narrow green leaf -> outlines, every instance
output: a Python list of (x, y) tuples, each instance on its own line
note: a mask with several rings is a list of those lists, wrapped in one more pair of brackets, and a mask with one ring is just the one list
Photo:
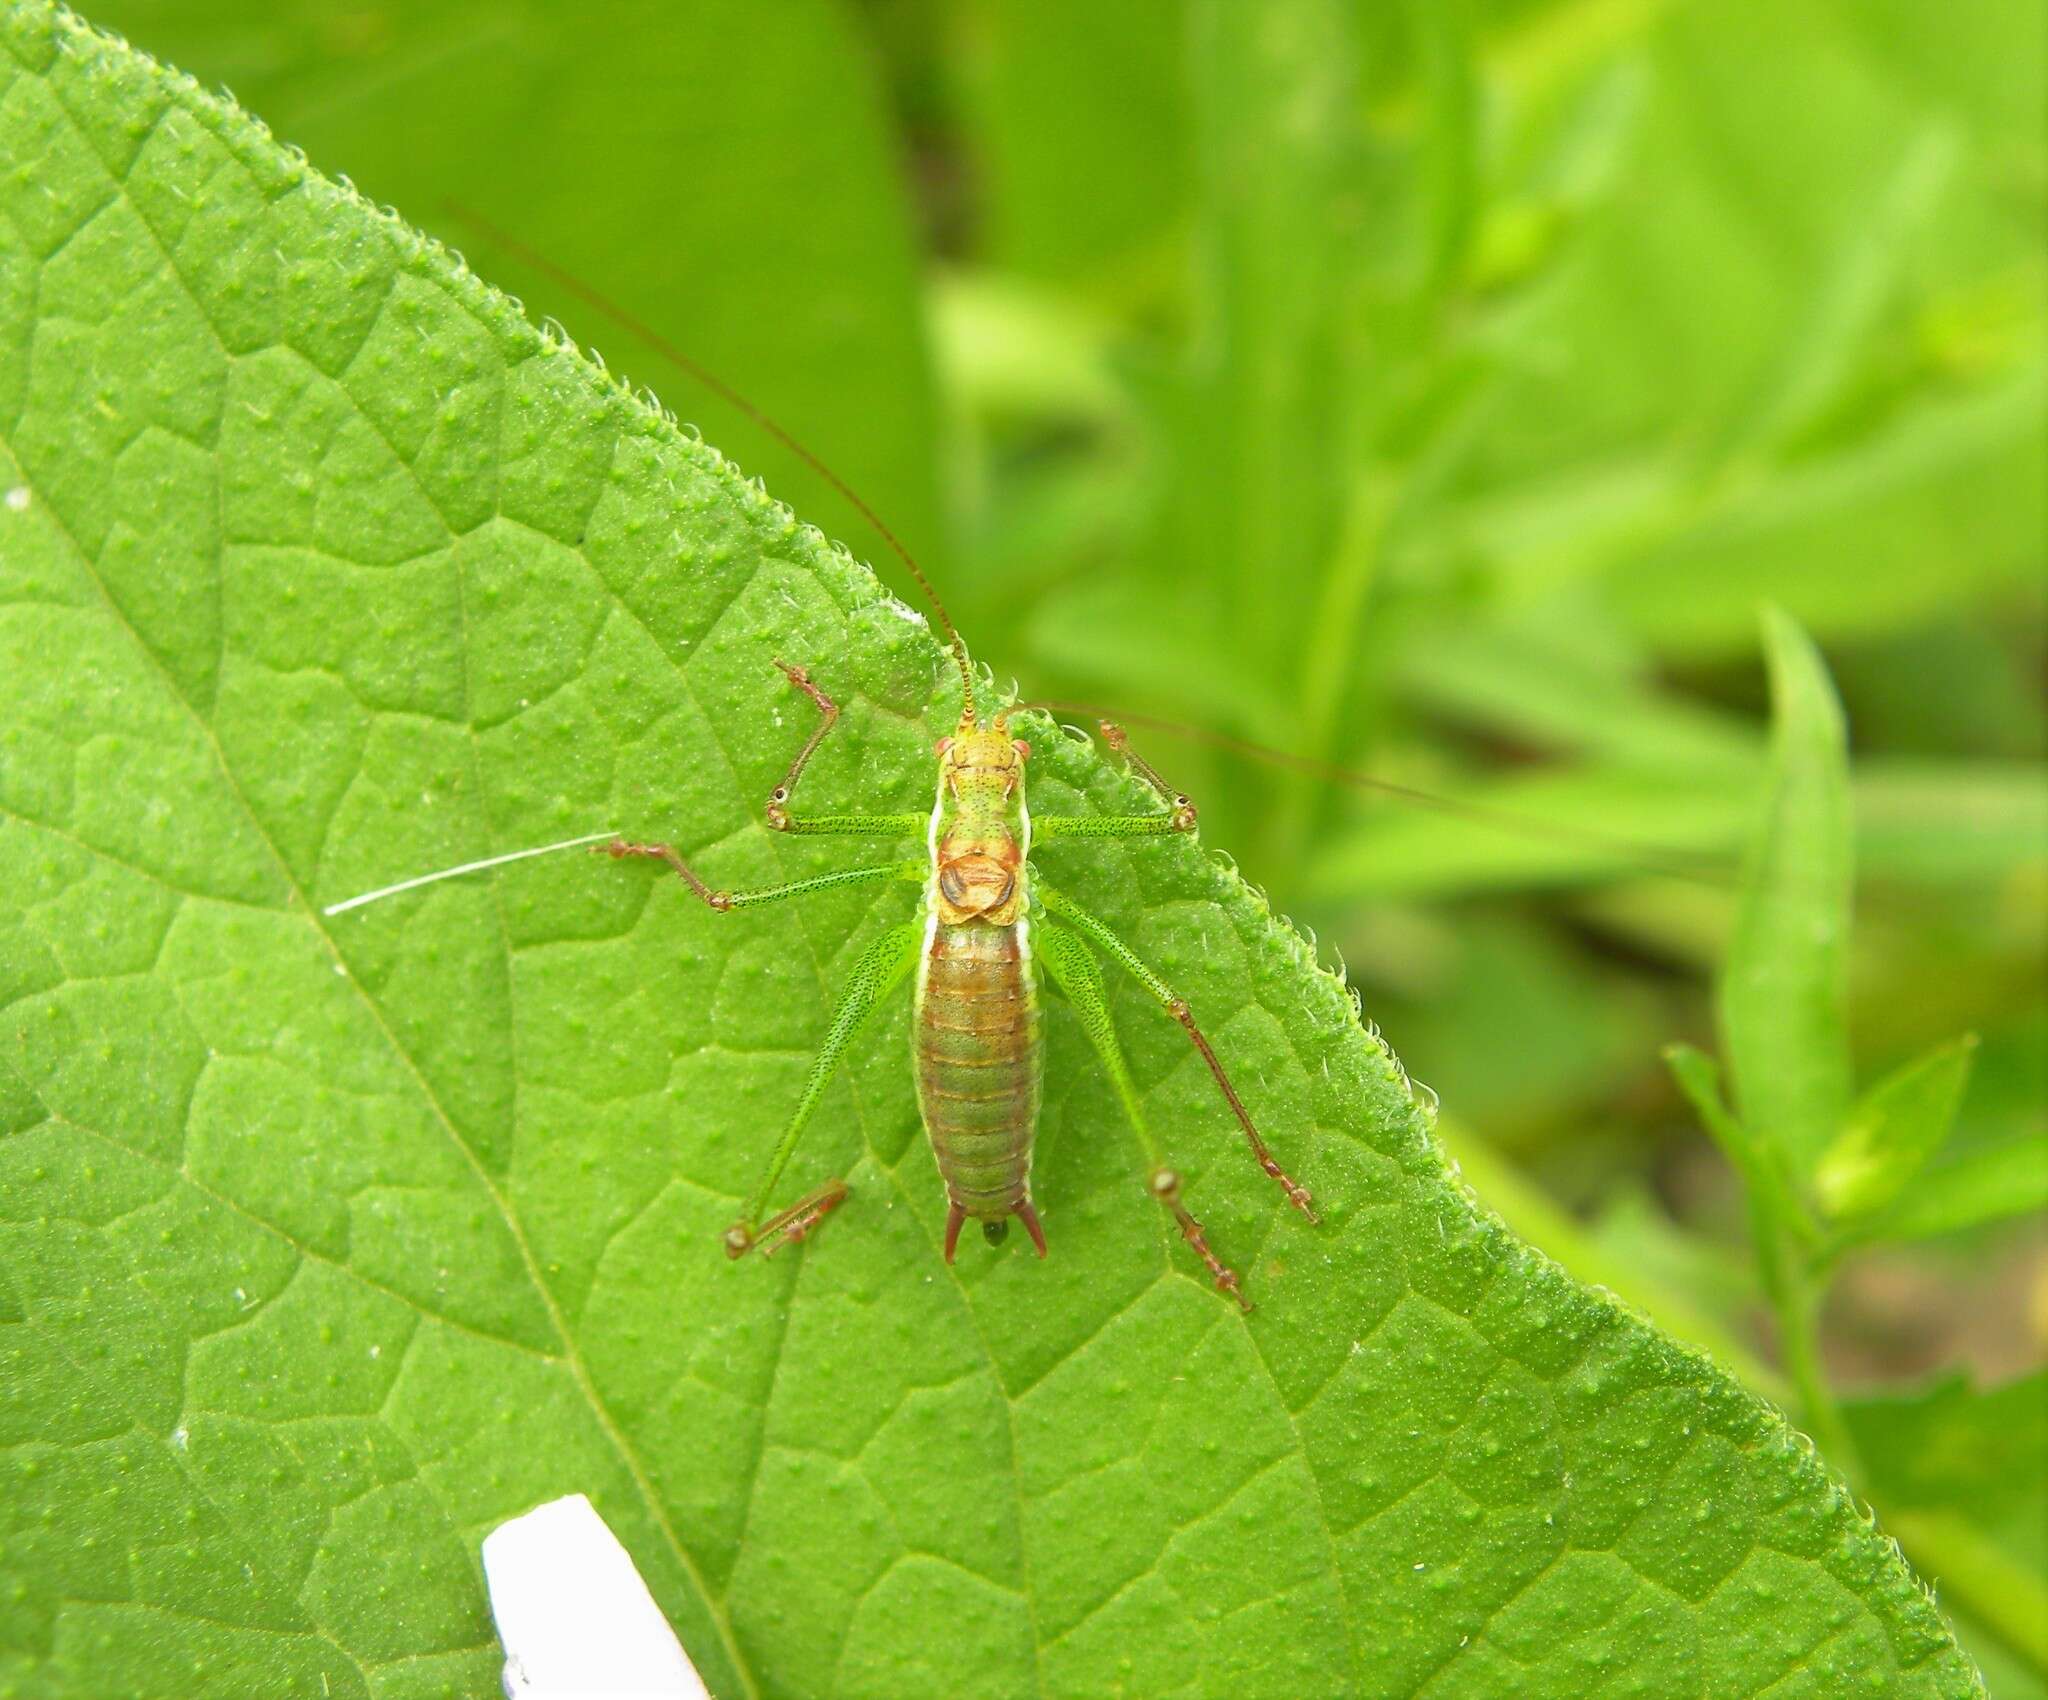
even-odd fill
[[(1690, 865), (1708, 873), (1734, 859), (1749, 822), (1742, 798), (1747, 782), (1735, 763), (1678, 767), (1601, 761), (1473, 784), (1437, 779), (1434, 787), (1454, 802), (1449, 811), (1375, 805), (1366, 794), (1358, 820), (1318, 838), (1305, 880), (1309, 891), (1322, 900), (1443, 897), (1461, 892), (1603, 883)], [(1979, 893), (1996, 882), (2025, 879), (2048, 841), (2048, 799), (2035, 766), (2020, 763), (1944, 764), (1890, 762), (1861, 769), (1853, 787), (1857, 865), (1873, 883)]]
[[(1247, 1320), (1210, 1291), (1161, 1210), (1082, 1033), (1054, 1009), (1036, 1184), (1053, 1256), (974, 1244), (942, 1262), (943, 1202), (915, 1117), (900, 1005), (828, 1093), (798, 1168), (850, 1182), (849, 1203), (792, 1256), (729, 1263), (720, 1236), (792, 1102), (852, 961), (916, 901), (909, 887), (721, 916), (656, 871), (575, 855), (524, 862), (333, 918), (321, 906), (399, 877), (610, 826), (676, 840), (718, 881), (759, 883), (848, 865), (835, 846), (766, 832), (760, 806), (808, 722), (771, 663), (803, 659), (846, 707), (805, 782), (820, 806), (917, 805), (951, 704), (940, 652), (870, 574), (435, 246), (292, 157), (245, 115), (44, 4), (0, 12), (0, 1077), (0, 1683), (50, 1698), (175, 1691), (368, 1698), (496, 1694), (501, 1673), (475, 1556), (485, 1530), (547, 1496), (590, 1493), (719, 1695), (1496, 1695), (1849, 1693), (1934, 1700), (1983, 1692), (1923, 1587), (1783, 1420), (1708, 1362), (1517, 1244), (1451, 1180), (1406, 1078), (1311, 952), (1223, 862), (1182, 838), (1128, 856), (1054, 845), (1060, 887), (1108, 918), (1191, 999), (1283, 1159), (1300, 1165), (1325, 1214), (1309, 1227), (1256, 1170), (1177, 1024), (1120, 991), (1132, 1068), (1208, 1229), (1260, 1304)], [(1142, 793), (1089, 748), (1051, 737), (1033, 759), (1033, 797), (1049, 809), (1132, 808)]]
[(1667, 1046), (1662, 1053), (1675, 1079), (1707, 1131), (1743, 1178), (1753, 1200), (1776, 1224), (1803, 1231), (1806, 1225), (1803, 1211), (1788, 1184), (1779, 1152), (1742, 1123), (1726, 1104), (1722, 1093), (1721, 1070), (1714, 1059), (1692, 1046), (1680, 1043)]
[(1826, 1214), (1837, 1219), (1867, 1217), (1893, 1201), (1946, 1140), (1961, 1102), (1978, 1041), (1973, 1034), (1942, 1044), (1879, 1082), (1858, 1101), (1842, 1131), (1821, 1157), (1813, 1176), (1815, 1194)]
[(1898, 1240), (1929, 1238), (2048, 1209), (2048, 1147), (2037, 1135), (1976, 1151), (1928, 1166), (1891, 1209), (1857, 1226), (1858, 1237)]
[(1817, 650), (1789, 618), (1773, 609), (1763, 619), (1774, 715), (1769, 776), (1745, 866), (1743, 896), (1717, 1003), (1741, 1121), (1781, 1154), (1788, 1174), (1803, 1178), (1836, 1135), (1849, 1103), (1850, 1075), (1845, 1009), (1852, 859), (1842, 710)]
[(1473, 29), (1463, 0), (1409, 0), (1401, 9), (1414, 36), (1422, 91), (1423, 122), (1418, 165), (1426, 199), (1427, 224), (1426, 263), (1418, 294), (1433, 305), (1458, 282), (1482, 209), (1478, 76)]
[(1667, 1046), (1662, 1054), (1676, 1081), (1698, 1115), (1703, 1126), (1739, 1172), (1749, 1176), (1759, 1162), (1756, 1141), (1728, 1108), (1722, 1095), (1719, 1064), (1710, 1056), (1691, 1045), (1677, 1043)]

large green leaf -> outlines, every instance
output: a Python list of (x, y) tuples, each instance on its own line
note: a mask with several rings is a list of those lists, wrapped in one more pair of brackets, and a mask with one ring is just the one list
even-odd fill
[[(797, 1178), (847, 1175), (854, 1201), (795, 1256), (728, 1265), (717, 1240), (799, 1083), (845, 965), (910, 899), (833, 896), (801, 910), (719, 917), (646, 869), (557, 857), (328, 920), (318, 906), (389, 878), (604, 826), (675, 836), (717, 879), (761, 880), (845, 861), (762, 831), (758, 804), (808, 721), (769, 660), (804, 659), (849, 707), (815, 771), (816, 799), (917, 805), (946, 694), (937, 650), (865, 571), (409, 229), (307, 169), (241, 114), (42, 5), (7, 12), (0, 92), (0, 1414), (6, 1452), (0, 1682), (41, 1695), (493, 1693), (497, 1663), (475, 1555), (483, 1531), (543, 1497), (584, 1489), (622, 1535), (719, 1695), (968, 1693), (1974, 1695), (1982, 1690), (1923, 1589), (1805, 1445), (1718, 1370), (1511, 1241), (1450, 1179), (1406, 1079), (1299, 937), (1195, 845), (1060, 852), (1057, 876), (1179, 980), (1326, 1217), (1310, 1229), (1255, 1172), (1174, 1025), (1122, 993), (1133, 1065), (1210, 1229), (1261, 1305), (1248, 1321), (1208, 1291), (1140, 1184), (1136, 1154), (1077, 1030), (1055, 1012), (1038, 1188), (1054, 1250), (938, 1256), (941, 1199), (913, 1112), (899, 1008), (828, 1097)], [(1085, 747), (1045, 736), (1034, 765), (1040, 807), (1116, 806), (1137, 794)]]

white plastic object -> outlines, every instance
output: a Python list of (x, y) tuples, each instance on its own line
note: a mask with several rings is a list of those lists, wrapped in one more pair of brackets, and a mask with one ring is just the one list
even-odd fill
[(495, 1623), (507, 1655), (503, 1684), (508, 1700), (710, 1700), (707, 1691), (628, 1554), (583, 1494), (575, 1494), (542, 1505), (495, 1528), (482, 1542), (482, 1557)]

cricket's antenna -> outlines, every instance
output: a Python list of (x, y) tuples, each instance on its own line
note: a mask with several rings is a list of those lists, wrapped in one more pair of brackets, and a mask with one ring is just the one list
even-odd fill
[(963, 720), (972, 720), (975, 708), (972, 664), (963, 640), (929, 578), (899, 538), (852, 486), (795, 436), (746, 397), (638, 317), (559, 264), (462, 203), (445, 197), (441, 205), (449, 216), (470, 227), (488, 241), (544, 275), (632, 335), (751, 420), (829, 483), (884, 541), (913, 577), (936, 615), (964, 684)]
[(1405, 802), (1483, 826), (1625, 855), (1647, 871), (1694, 883), (1725, 887), (1736, 883), (1731, 870), (1713, 858), (1586, 827), (1568, 825), (1505, 808), (1466, 801), (1206, 728), (1145, 714), (1131, 714), (1071, 702), (1032, 702), (1015, 704), (1011, 712), (1032, 709), (1051, 714), (1079, 715), (1178, 736), (1329, 782), (1399, 798)]
[(548, 845), (510, 852), (414, 877), (326, 906), (321, 913), (332, 917), (423, 886), (503, 865), (615, 838), (617, 834), (611, 828)]

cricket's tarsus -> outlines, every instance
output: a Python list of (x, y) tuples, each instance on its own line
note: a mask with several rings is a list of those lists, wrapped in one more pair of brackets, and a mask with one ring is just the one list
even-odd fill
[(797, 1244), (807, 1237), (824, 1218), (850, 1196), (850, 1189), (841, 1181), (834, 1179), (819, 1187), (795, 1204), (771, 1217), (756, 1232), (744, 1221), (735, 1223), (723, 1236), (728, 1259), (736, 1259), (758, 1245), (764, 1257), (772, 1257), (785, 1246)]
[(1171, 788), (1153, 767), (1133, 749), (1123, 726), (1112, 720), (1098, 718), (1098, 729), (1108, 747), (1125, 761), (1138, 776), (1166, 802), (1177, 827), (1191, 832), (1197, 824), (1197, 810), (1188, 796)]
[(776, 658), (775, 663), (792, 684), (808, 697), (819, 712), (819, 722), (795, 758), (782, 782), (771, 792), (765, 813), (769, 824), (779, 830), (786, 830), (788, 819), (786, 806), (804, 769), (819, 745), (836, 724), (840, 712), (836, 703), (813, 683), (805, 669)]
[(1154, 1172), (1150, 1183), (1153, 1193), (1172, 1213), (1183, 1236), (1209, 1271), (1218, 1290), (1235, 1301), (1244, 1313), (1249, 1314), (1254, 1308), (1242, 1291), (1238, 1276), (1218, 1259), (1207, 1243), (1202, 1224), (1189, 1212), (1181, 1201), (1181, 1181), (1177, 1172), (1167, 1168), (1160, 1168)]

